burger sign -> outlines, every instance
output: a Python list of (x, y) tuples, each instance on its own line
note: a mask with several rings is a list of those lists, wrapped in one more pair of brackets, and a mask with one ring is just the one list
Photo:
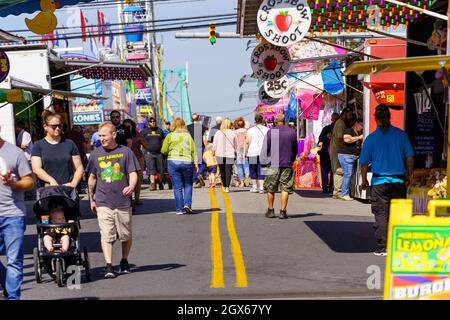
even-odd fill
[(264, 38), (269, 42), (278, 46), (290, 46), (302, 40), (309, 30), (311, 22), (311, 14), (310, 9), (305, 0), (264, 0), (260, 6), (257, 17), (258, 28)]

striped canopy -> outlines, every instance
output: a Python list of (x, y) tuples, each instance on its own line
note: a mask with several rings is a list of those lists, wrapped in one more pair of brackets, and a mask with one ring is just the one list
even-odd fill
[[(16, 16), (20, 15), (24, 13), (28, 13), (30, 14), (40, 10), (40, 0), (0, 0), (0, 17), (6, 17), (10, 15), (14, 15)], [(62, 0), (58, 1), (61, 5), (61, 7), (73, 5), (80, 3), (86, 3), (94, 1), (92, 0)]]

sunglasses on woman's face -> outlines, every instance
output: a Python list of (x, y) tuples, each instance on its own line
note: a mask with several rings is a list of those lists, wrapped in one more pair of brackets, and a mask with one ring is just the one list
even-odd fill
[(56, 130), (58, 127), (60, 130), (64, 127), (63, 126), (62, 124), (58, 124), (52, 125), (51, 126), (50, 124), (46, 126), (53, 128), (51, 129)]

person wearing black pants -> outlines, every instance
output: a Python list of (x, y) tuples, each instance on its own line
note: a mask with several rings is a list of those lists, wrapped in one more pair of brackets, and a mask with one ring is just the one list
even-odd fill
[(331, 163), (330, 152), (329, 154), (330, 145), (334, 124), (339, 117), (339, 113), (333, 113), (331, 117), (332, 123), (324, 127), (321, 132), (319, 136), (319, 146), (321, 142), (321, 148), (319, 149), (320, 163), (321, 169), (322, 187), (323, 193), (330, 194), (328, 193), (333, 193), (333, 175)]
[(374, 230), (379, 249), (373, 253), (378, 256), (386, 256), (387, 238), (389, 225), (390, 203), (392, 199), (397, 199), (406, 198), (406, 186), (412, 177), (414, 164), (414, 153), (410, 142), (407, 135), (404, 131), (392, 126), (390, 122), (390, 114), (389, 107), (383, 104), (377, 106), (375, 113), (375, 118), (378, 128), (365, 139), (361, 153), (359, 163), (360, 161), (362, 180), (362, 190), (368, 187), (367, 173), (370, 164), (373, 175), (371, 181), (371, 198), (372, 204), (371, 209), (375, 217)]
[(388, 227), (390, 207), (390, 201), (393, 199), (399, 199), (406, 198), (406, 187), (405, 183), (386, 183), (379, 185), (375, 185), (371, 187), (371, 210), (375, 217), (374, 228), (378, 246), (381, 248), (387, 248), (387, 241)]
[(225, 118), (222, 122), (220, 130), (215, 133), (213, 144), (213, 150), (217, 160), (220, 170), (221, 177), (222, 181), (222, 189), (225, 193), (229, 193), (229, 188), (231, 183), (233, 166), (236, 156), (237, 137), (235, 133), (231, 128), (231, 121), (229, 118)]
[(220, 173), (222, 182), (224, 188), (229, 188), (229, 187), (231, 183), (233, 172), (234, 158), (225, 158), (217, 157), (217, 161), (220, 169)]

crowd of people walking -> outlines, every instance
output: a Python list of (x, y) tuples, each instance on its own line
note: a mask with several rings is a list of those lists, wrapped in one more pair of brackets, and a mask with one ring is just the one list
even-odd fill
[[(155, 118), (149, 118), (148, 126), (141, 131), (131, 119), (122, 120), (119, 111), (110, 112), (111, 122), (104, 122), (90, 140), (93, 151), (86, 155), (87, 141), (77, 125), (65, 133), (61, 115), (47, 110), (42, 115), (45, 137), (33, 143), (22, 122), (16, 124), (17, 147), (0, 138), (0, 241), (0, 249), (5, 249), (7, 258), (6, 269), (0, 262), (0, 284), (7, 299), (19, 299), (23, 275), (23, 244), (26, 210), (24, 194), (37, 187), (58, 186), (78, 187), (84, 178), (88, 183), (87, 190), (91, 211), (97, 216), (105, 264), (105, 278), (114, 278), (116, 274), (113, 265), (113, 245), (118, 239), (123, 246), (119, 272), (130, 273), (128, 258), (132, 244), (132, 204), (141, 205), (140, 195), (145, 173), (149, 176), (149, 190), (164, 189), (166, 183), (173, 190), (176, 215), (192, 214), (196, 211), (193, 202), (193, 189), (207, 186), (214, 189), (218, 184), (224, 193), (229, 193), (231, 187), (248, 188), (249, 193), (267, 193), (267, 218), (275, 218), (275, 194), (281, 190), (279, 218), (286, 220), (289, 195), (293, 193), (295, 173), (293, 167), (298, 152), (297, 133), (286, 123), (284, 114), (275, 116), (272, 127), (266, 126), (261, 115), (256, 113), (253, 126), (241, 117), (234, 119), (217, 117), (215, 125), (209, 129), (202, 122), (198, 114), (192, 114), (192, 122), (188, 127), (183, 119), (175, 118), (172, 123), (164, 122), (164, 129), (158, 127)], [(352, 200), (350, 185), (359, 161), (361, 168), (362, 190), (369, 187), (367, 176), (369, 165), (373, 175), (371, 184), (372, 211), (375, 216), (375, 234), (379, 247), (375, 254), (385, 256), (390, 199), (406, 197), (406, 185), (412, 173), (414, 163), (413, 150), (405, 132), (390, 125), (389, 107), (380, 104), (376, 109), (375, 118), (378, 128), (363, 141), (363, 121), (355, 117), (352, 109), (347, 107), (339, 114), (333, 114), (331, 124), (324, 127), (319, 137), (322, 191), (336, 199)], [(45, 247), (52, 246), (48, 240)]]

